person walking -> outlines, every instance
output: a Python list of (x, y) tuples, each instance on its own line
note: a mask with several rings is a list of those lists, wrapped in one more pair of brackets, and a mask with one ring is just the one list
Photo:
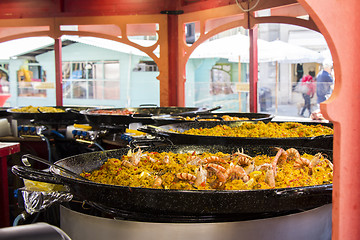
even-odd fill
[(316, 78), (316, 87), (317, 103), (319, 104), (324, 101), (327, 100), (328, 96), (330, 95), (332, 91), (333, 79), (331, 75), (333, 64), (332, 66), (332, 62), (326, 60), (323, 64), (323, 68), (319, 73)]
[(305, 117), (304, 114), (307, 108), (310, 117), (311, 113), (311, 97), (312, 99), (315, 93), (315, 86), (313, 77), (310, 75), (305, 75), (301, 80), (301, 88), (305, 90), (302, 91), (302, 95), (304, 99), (304, 105), (299, 115)]

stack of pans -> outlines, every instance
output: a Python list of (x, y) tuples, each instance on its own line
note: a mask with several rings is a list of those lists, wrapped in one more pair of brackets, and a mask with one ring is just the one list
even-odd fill
[[(14, 166), (12, 172), (21, 177), (27, 179), (66, 185), (75, 197), (103, 209), (111, 210), (114, 214), (127, 219), (143, 221), (150, 221), (172, 222), (187, 222), (190, 218), (192, 222), (221, 221), (233, 221), (266, 217), (297, 211), (304, 211), (331, 203), (332, 199), (332, 184), (287, 188), (279, 188), (248, 190), (184, 190), (162, 189), (109, 185), (76, 178), (53, 166), (50, 169), (50, 174), (20, 166)], [(191, 152), (214, 152), (233, 153), (242, 148), (246, 154), (268, 154), (274, 150), (273, 146), (285, 148), (295, 147), (301, 153), (313, 154), (321, 152), (332, 161), (332, 135), (315, 137), (299, 138), (245, 138), (200, 136), (181, 134), (169, 131), (171, 129), (182, 131), (186, 129), (210, 127), (220, 124), (231, 126), (242, 123), (244, 121), (188, 121), (180, 119), (176, 119), (176, 123), (158, 126), (144, 126), (141, 130), (159, 137), (164, 138), (176, 144), (167, 146), (140, 146), (144, 151), (155, 152), (172, 152), (176, 153)], [(65, 158), (54, 163), (77, 174), (84, 172), (90, 172), (101, 167), (108, 158), (120, 158), (129, 153), (129, 148), (86, 153)], [(116, 116), (109, 114), (100, 114), (89, 109), (81, 112), (91, 124), (128, 124), (138, 121), (137, 116), (129, 114)], [(153, 117), (157, 114), (147, 112), (143, 109), (133, 109), (149, 118), (143, 122), (156, 123)], [(262, 118), (269, 122), (272, 118), (272, 114), (251, 120), (257, 121)], [(184, 113), (188, 110), (193, 111), (192, 116), (199, 114), (199, 109), (181, 109)], [(178, 116), (178, 114), (168, 113), (163, 115)]]

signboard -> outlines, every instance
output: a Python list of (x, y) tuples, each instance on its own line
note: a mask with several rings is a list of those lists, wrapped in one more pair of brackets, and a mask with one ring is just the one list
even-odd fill
[(236, 83), (236, 91), (239, 92), (249, 92), (250, 86), (248, 82), (239, 82), (241, 83)]
[(33, 88), (36, 89), (55, 89), (55, 83), (51, 82), (32, 82)]

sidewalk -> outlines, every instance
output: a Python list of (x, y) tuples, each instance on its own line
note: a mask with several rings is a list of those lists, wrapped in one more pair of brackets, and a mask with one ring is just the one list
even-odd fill
[[(311, 121), (307, 109), (305, 112), (305, 116), (307, 117), (303, 117), (299, 116), (299, 113), (300, 109), (298, 109), (298, 106), (294, 104), (293, 105), (287, 104), (289, 105), (278, 105), (278, 107), (276, 111), (275, 106), (270, 107), (272, 108), (267, 109), (266, 113), (270, 113), (275, 115), (274, 121), (275, 120), (280, 120), (278, 119), (284, 120), (288, 120), (290, 119), (298, 121)], [(314, 110), (316, 109), (311, 109)]]

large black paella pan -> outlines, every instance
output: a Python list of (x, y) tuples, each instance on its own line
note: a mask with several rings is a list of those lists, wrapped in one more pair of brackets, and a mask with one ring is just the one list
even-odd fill
[(80, 112), (83, 116), (84, 115), (88, 122), (93, 125), (114, 125), (135, 123), (154, 124), (155, 122), (153, 116), (165, 115), (169, 116), (173, 116), (178, 115), (184, 113), (195, 113), (211, 111), (205, 108), (191, 107), (149, 107), (146, 106), (142, 107), (116, 108), (101, 108), (85, 110)]
[(45, 106), (41, 107), (27, 106), (26, 107), (8, 108), (7, 111), (13, 119), (20, 120), (32, 120), (37, 123), (60, 124), (65, 124), (82, 123), (86, 122), (85, 117), (79, 113), (80, 111), (88, 109), (87, 107), (80, 107), (58, 106)]
[[(254, 190), (175, 190), (121, 186), (102, 184), (84, 180), (76, 179), (52, 167), (50, 176), (41, 171), (29, 172), (27, 167), (14, 166), (13, 171), (16, 175), (33, 180), (60, 183), (69, 187), (71, 193), (78, 198), (111, 209), (133, 213), (165, 216), (198, 217), (207, 217), (205, 216), (232, 218), (238, 219), (240, 216), (249, 215), (278, 213), (292, 211), (300, 211), (315, 208), (332, 202), (332, 184), (290, 188), (278, 188)], [(55, 163), (78, 174), (99, 169), (108, 158), (118, 158), (127, 154), (129, 149), (120, 149), (100, 152), (87, 153), (62, 159)], [(240, 146), (210, 146), (180, 145), (178, 146), (165, 146), (145, 148), (143, 150), (154, 152), (172, 152), (176, 153), (193, 152), (215, 152), (232, 153), (238, 150)], [(266, 154), (275, 155), (274, 148), (266, 146), (243, 146), (244, 153), (249, 155), (260, 154)], [(332, 160), (332, 151), (307, 148), (297, 148), (300, 153), (316, 154), (320, 152)]]
[(273, 114), (265, 113), (254, 113), (232, 112), (201, 112), (199, 113), (191, 113), (176, 115), (164, 115), (154, 116), (153, 119), (156, 125), (164, 125), (178, 123), (194, 122), (205, 121), (214, 121), (226, 123), (226, 122), (247, 121), (265, 121), (263, 122), (271, 121), (275, 117)]
[[(231, 128), (236, 128), (249, 123), (260, 124), (255, 121), (219, 122), (208, 121), (210, 122), (191, 122), (177, 123), (158, 126), (149, 125), (141, 127), (137, 130), (162, 138), (166, 138), (175, 144), (218, 144), (222, 145), (233, 144), (258, 145), (282, 145), (302, 147), (310, 147), (317, 148), (332, 149), (333, 143), (333, 134), (326, 135), (287, 137), (288, 136), (280, 137), (273, 137), (269, 136), (263, 137), (257, 137), (255, 132), (254, 136), (243, 136), (239, 137), (235, 136), (221, 135), (199, 135), (186, 132), (191, 129), (199, 130), (204, 129), (214, 129), (218, 126), (225, 126)], [(302, 122), (264, 122), (267, 126), (273, 123), (280, 124), (284, 123), (294, 125), (294, 131), (297, 126), (312, 126), (317, 128), (321, 127), (332, 128), (332, 123)], [(250, 129), (249, 132), (254, 130)]]

